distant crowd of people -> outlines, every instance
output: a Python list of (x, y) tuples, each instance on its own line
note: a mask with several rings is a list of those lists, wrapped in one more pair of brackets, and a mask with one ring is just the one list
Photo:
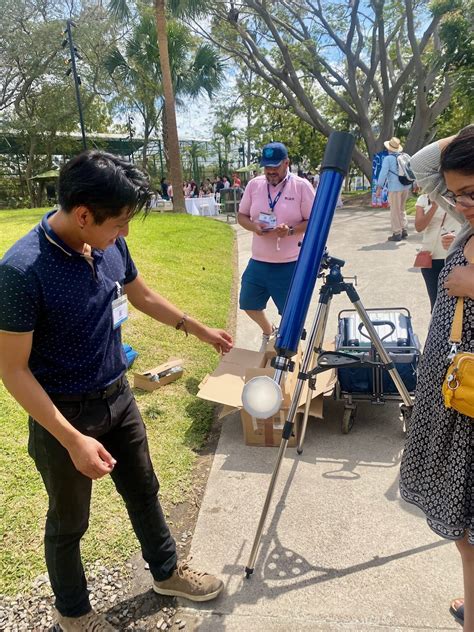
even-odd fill
[[(214, 196), (217, 202), (219, 201), (220, 193), (223, 189), (236, 188), (242, 188), (242, 182), (237, 173), (233, 173), (231, 178), (225, 175), (214, 176), (213, 178), (207, 178), (198, 184), (194, 179), (183, 181), (183, 191), (185, 198), (193, 198)], [(150, 203), (152, 208), (157, 206), (158, 200), (173, 201), (173, 189), (172, 185), (166, 177), (162, 177), (160, 184), (160, 188), (154, 192)], [(256, 176), (258, 172), (253, 172), (249, 179)]]
[(185, 197), (204, 197), (219, 194), (224, 189), (235, 188), (239, 188), (242, 184), (241, 180), (235, 172), (230, 179), (227, 175), (214, 176), (213, 178), (207, 178), (199, 183), (199, 184), (193, 180), (183, 182), (183, 191)]
[[(206, 178), (198, 184), (194, 179), (183, 181), (183, 191), (185, 198), (192, 198), (214, 196), (217, 202), (223, 189), (238, 188), (243, 192), (248, 182), (261, 174), (257, 169), (247, 174), (246, 182), (242, 180), (237, 172), (232, 173), (231, 177), (224, 175), (216, 175), (211, 178)], [(163, 177), (160, 183), (160, 187), (155, 193), (151, 201), (151, 207), (156, 206), (156, 201), (159, 200), (173, 201), (173, 189), (171, 184), (167, 178)], [(298, 170), (298, 176), (309, 181), (316, 191), (319, 184), (319, 173), (305, 172)], [(342, 199), (338, 202), (342, 207)]]

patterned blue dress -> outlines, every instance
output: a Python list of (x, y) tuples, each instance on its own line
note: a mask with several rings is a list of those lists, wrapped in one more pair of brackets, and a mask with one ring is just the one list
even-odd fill
[[(443, 286), (445, 279), (453, 267), (469, 265), (463, 253), (466, 239), (452, 254), (440, 274), (438, 285), (438, 293), (420, 366), (415, 401), (400, 470), (400, 491), (403, 499), (420, 507), (425, 514), (429, 527), (442, 537), (454, 540), (462, 538), (467, 531), (470, 543), (474, 545), (474, 419), (445, 408), (441, 390), (446, 371), (449, 365), (448, 355), (452, 346), (449, 340), (456, 302), (456, 297), (449, 297)], [(474, 352), (474, 300), (465, 298), (462, 337), (458, 350)]]

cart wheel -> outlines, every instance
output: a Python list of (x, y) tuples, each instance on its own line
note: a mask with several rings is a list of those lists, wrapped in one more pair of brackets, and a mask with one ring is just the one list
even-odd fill
[(413, 407), (402, 404), (400, 407), (400, 411), (403, 425), (403, 429), (405, 433), (408, 431), (411, 420), (412, 408)]
[(354, 424), (355, 418), (356, 410), (352, 408), (345, 408), (344, 410), (341, 428), (343, 434), (348, 434), (351, 430)]

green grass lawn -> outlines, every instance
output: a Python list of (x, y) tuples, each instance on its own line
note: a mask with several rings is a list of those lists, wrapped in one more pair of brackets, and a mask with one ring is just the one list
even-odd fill
[[(146, 370), (174, 356), (185, 360), (185, 373), (181, 379), (151, 393), (136, 390), (136, 398), (146, 424), (152, 456), (161, 484), (161, 497), (165, 506), (185, 500), (191, 491), (190, 482), (197, 449), (203, 445), (213, 417), (213, 406), (195, 397), (200, 380), (216, 366), (219, 358), (215, 351), (192, 336), (186, 338), (183, 333), (167, 327), (132, 309), (130, 317), (123, 327), (123, 341), (132, 345), (140, 354), (132, 370)], [(139, 271), (148, 284), (191, 315), (214, 327), (226, 327), (230, 316), (232, 277), (233, 231), (229, 225), (204, 218), (175, 214), (152, 214), (144, 220), (137, 218), (132, 221), (128, 244)], [(0, 555), (0, 594), (12, 594), (28, 588), (32, 578), (45, 571), (42, 537), (47, 501), (41, 480), (27, 452), (27, 415), (0, 384), (0, 495), (2, 545)], [(110, 478), (106, 477), (94, 485), (90, 527), (82, 546), (84, 561), (100, 559), (109, 564), (124, 562), (138, 547), (123, 506)], [(33, 210), (0, 211), (0, 256), (20, 237), (39, 221), (45, 209)]]

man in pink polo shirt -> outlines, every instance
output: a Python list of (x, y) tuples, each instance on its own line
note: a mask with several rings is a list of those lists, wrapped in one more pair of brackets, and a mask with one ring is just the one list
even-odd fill
[(255, 177), (248, 184), (239, 205), (238, 222), (242, 227), (254, 233), (252, 244), (252, 256), (242, 278), (239, 305), (262, 329), (262, 351), (275, 332), (275, 328), (268, 319), (264, 311), (269, 298), (273, 299), (280, 315), (283, 310), (297, 259), (299, 255), (299, 244), (306, 229), (314, 198), (314, 190), (307, 180), (290, 173), (287, 148), (281, 142), (271, 142), (264, 147), (260, 164), (264, 169), (264, 175)]

